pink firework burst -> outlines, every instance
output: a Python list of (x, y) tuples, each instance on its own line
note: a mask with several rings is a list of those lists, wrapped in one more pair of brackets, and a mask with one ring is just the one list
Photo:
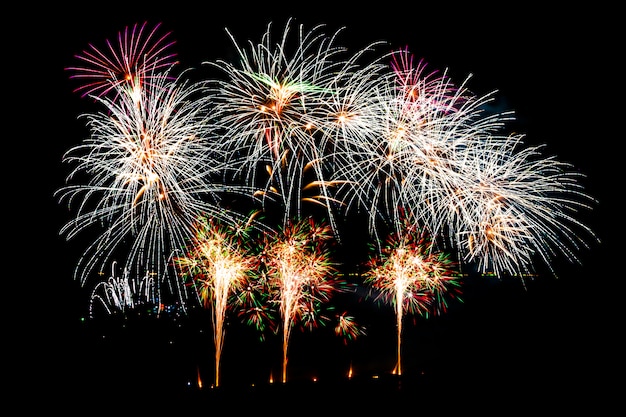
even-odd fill
[(175, 41), (171, 40), (171, 31), (159, 35), (160, 23), (149, 29), (146, 22), (140, 25), (136, 24), (117, 33), (117, 44), (106, 39), (106, 49), (99, 49), (90, 43), (89, 48), (74, 56), (82, 65), (65, 68), (73, 73), (70, 78), (82, 82), (73, 92), (81, 93), (81, 97), (90, 96), (101, 97), (112, 91), (117, 91), (116, 86), (127, 83), (130, 89), (138, 88), (145, 83), (150, 83), (151, 74), (157, 74), (161, 68), (168, 68), (177, 63), (175, 53), (171, 51)]

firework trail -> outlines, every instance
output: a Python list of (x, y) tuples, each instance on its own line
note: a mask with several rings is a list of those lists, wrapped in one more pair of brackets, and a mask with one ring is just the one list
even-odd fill
[(436, 251), (426, 233), (417, 231), (415, 224), (406, 224), (406, 228), (401, 232), (394, 233), (388, 237), (380, 253), (375, 247), (373, 254), (365, 264), (364, 282), (376, 293), (375, 299), (394, 306), (396, 314), (397, 344), (397, 358), (396, 371), (399, 376), (402, 372), (401, 359), (401, 346), (403, 323), (403, 317), (406, 313), (417, 314), (427, 317), (431, 313), (443, 313), (447, 308), (447, 298), (460, 298), (460, 275), (457, 270), (457, 263), (444, 253)]
[(258, 260), (245, 245), (252, 243), (249, 233), (252, 228), (251, 223), (235, 228), (229, 225), (224, 225), (212, 219), (202, 218), (198, 222), (196, 237), (184, 256), (174, 258), (175, 263), (184, 278), (195, 288), (200, 299), (204, 306), (211, 309), (215, 350), (215, 387), (219, 386), (220, 380), (220, 365), (225, 333), (224, 322), (227, 312), (234, 306), (233, 296), (247, 286), (251, 276), (249, 272), (256, 269), (258, 265)]
[(62, 160), (75, 166), (67, 178), (68, 183), (75, 178), (88, 180), (86, 184), (68, 185), (55, 192), (60, 201), (67, 201), (68, 208), (77, 203), (78, 211), (74, 219), (66, 224), (61, 231), (69, 239), (88, 228), (98, 226), (105, 230), (85, 251), (77, 266), (75, 276), (83, 283), (94, 270), (102, 270), (105, 264), (129, 244), (123, 268), (137, 275), (155, 274), (169, 286), (168, 290), (183, 300), (186, 296), (179, 282), (171, 282), (167, 269), (171, 256), (195, 235), (196, 220), (202, 213), (233, 224), (245, 217), (219, 204), (223, 194), (238, 194), (250, 199), (254, 191), (232, 184), (224, 184), (221, 180), (227, 168), (223, 161), (227, 159), (215, 144), (216, 138), (212, 136), (208, 102), (203, 84), (190, 82), (184, 78), (185, 73), (173, 78), (168, 70), (161, 73), (149, 72), (150, 83), (115, 84), (113, 97), (94, 97), (107, 111), (85, 115), (91, 133), (89, 138), (67, 151)]

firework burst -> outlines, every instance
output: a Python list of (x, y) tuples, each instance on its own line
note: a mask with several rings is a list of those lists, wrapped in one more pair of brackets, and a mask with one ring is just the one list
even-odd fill
[(349, 341), (353, 341), (362, 336), (366, 336), (366, 329), (357, 322), (355, 316), (350, 315), (345, 311), (337, 316), (337, 322), (334, 328), (334, 332), (336, 336), (341, 337), (344, 345), (347, 345)]
[(452, 230), (456, 232), (454, 239), (463, 263), (476, 264), (480, 272), (493, 272), (497, 275), (509, 274), (522, 276), (526, 273), (534, 272), (533, 262), (537, 257), (555, 273), (551, 266), (554, 257), (559, 253), (571, 261), (578, 261), (575, 254), (580, 248), (588, 246), (582, 234), (595, 237), (590, 229), (575, 218), (574, 214), (584, 209), (591, 209), (595, 200), (585, 193), (580, 182), (582, 175), (574, 170), (571, 165), (542, 155), (542, 146), (521, 148), (521, 137), (511, 138), (507, 143), (486, 141), (469, 149), (461, 167), (460, 181), (455, 192), (448, 195), (449, 216)]
[[(95, 226), (104, 227), (104, 232), (86, 250), (77, 267), (76, 275), (83, 283), (94, 269), (99, 270), (116, 255), (116, 250), (130, 244), (123, 268), (139, 275), (149, 272), (169, 281), (165, 267), (174, 252), (181, 249), (195, 234), (196, 220), (202, 213), (235, 224), (242, 216), (219, 205), (221, 194), (231, 192), (251, 196), (253, 191), (220, 182), (224, 169), (224, 155), (218, 152), (211, 134), (207, 103), (201, 83), (189, 83), (181, 75), (173, 79), (166, 73), (151, 73), (151, 83), (142, 85), (141, 89), (123, 84), (116, 85), (117, 99), (103, 97), (95, 99), (107, 109), (106, 113), (87, 114), (87, 124), (92, 132), (90, 138), (69, 150), (64, 156), (64, 162), (75, 165), (67, 180), (87, 178), (87, 184), (69, 185), (57, 191), (60, 201), (67, 201), (68, 206), (78, 203), (78, 211), (74, 219), (66, 224), (61, 231), (69, 239), (86, 229)], [(185, 297), (178, 284), (169, 290)]]
[(415, 65), (412, 55), (405, 49), (391, 54), (391, 71), (369, 92), (375, 99), (369, 135), (348, 135), (342, 146), (343, 157), (337, 165), (332, 178), (343, 183), (341, 199), (347, 202), (348, 208), (363, 208), (369, 213), (370, 233), (377, 234), (378, 219), (397, 228), (401, 227), (400, 210), (406, 216), (412, 216), (414, 222), (422, 224), (434, 236), (442, 234), (441, 225), (445, 212), (445, 197), (456, 189), (458, 178), (458, 155), (465, 149), (480, 141), (501, 125), (506, 115), (481, 117), (480, 106), (491, 100), (489, 96), (475, 97), (463, 86), (457, 87), (446, 74), (426, 71), (427, 66), (422, 60)]
[(78, 80), (81, 84), (73, 91), (80, 93), (81, 97), (92, 96), (101, 97), (108, 94), (118, 95), (120, 85), (125, 85), (132, 90), (141, 89), (142, 84), (151, 84), (153, 76), (177, 63), (175, 59), (176, 53), (172, 51), (175, 41), (171, 40), (171, 32), (160, 35), (160, 22), (150, 30), (146, 21), (141, 25), (136, 24), (131, 28), (127, 27), (118, 33), (116, 44), (106, 39), (106, 49), (100, 49), (91, 44), (88, 49), (74, 56), (82, 65), (65, 68), (72, 73), (70, 79)]
[(111, 268), (111, 274), (108, 278), (96, 284), (91, 294), (89, 307), (90, 317), (93, 318), (95, 314), (95, 308), (98, 305), (104, 308), (107, 314), (112, 314), (116, 312), (124, 313), (130, 310), (133, 310), (140, 306), (149, 306), (154, 307), (154, 302), (157, 298), (155, 293), (156, 287), (154, 277), (147, 275), (140, 279), (130, 276), (129, 271), (125, 269), (120, 277), (117, 272), (117, 262), (113, 262)]
[(216, 119), (224, 139), (224, 144), (235, 165), (239, 166), (238, 175), (249, 181), (249, 185), (259, 188), (258, 194), (265, 205), (277, 201), (283, 209), (281, 222), (284, 226), (292, 217), (301, 217), (303, 202), (326, 207), (330, 225), (336, 231), (333, 207), (342, 203), (333, 198), (332, 188), (335, 184), (327, 180), (322, 160), (332, 145), (329, 141), (351, 113), (345, 110), (353, 90), (352, 86), (363, 84), (361, 78), (368, 75), (369, 71), (355, 69), (357, 60), (368, 48), (352, 56), (346, 54), (346, 48), (336, 45), (339, 30), (330, 36), (323, 32), (324, 25), (316, 26), (306, 33), (300, 25), (297, 38), (292, 44), (292, 28), (289, 20), (279, 41), (274, 45), (270, 24), (259, 43), (249, 42), (249, 50), (240, 45), (229, 32), (239, 57), (238, 66), (226, 61), (208, 62), (225, 75), (225, 79), (216, 81), (212, 97), (215, 104)]
[(381, 243), (379, 221), (397, 232), (402, 230), (406, 219), (424, 229), (436, 240), (458, 250), (460, 259), (484, 272), (519, 274), (530, 271), (536, 255), (549, 266), (557, 252), (574, 261), (576, 252), (586, 245), (581, 232), (595, 239), (591, 230), (576, 220), (574, 214), (583, 209), (590, 209), (595, 201), (580, 187), (580, 174), (573, 171), (571, 165), (541, 156), (540, 147), (522, 148), (524, 135), (503, 133), (507, 123), (514, 120), (513, 112), (489, 113), (486, 106), (495, 98), (495, 92), (478, 97), (468, 89), (469, 77), (458, 87), (445, 73), (428, 72), (423, 61), (415, 62), (408, 49), (391, 53), (391, 71), (371, 90), (377, 101), (368, 135), (346, 135), (335, 157), (335, 169), (331, 178), (340, 185), (339, 199), (345, 203), (348, 211), (358, 208), (368, 213), (370, 234)]

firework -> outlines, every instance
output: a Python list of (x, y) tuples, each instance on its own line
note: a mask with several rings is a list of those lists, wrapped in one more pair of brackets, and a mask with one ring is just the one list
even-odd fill
[(262, 264), (262, 277), (268, 304), (277, 306), (282, 320), (283, 361), (282, 366), (282, 379), (285, 383), (287, 378), (288, 346), (292, 329), (297, 323), (309, 330), (313, 329), (323, 322), (329, 321), (330, 317), (324, 315), (324, 306), (328, 304), (335, 292), (342, 291), (346, 288), (346, 283), (338, 278), (336, 266), (332, 261), (329, 244), (333, 237), (332, 230), (327, 224), (316, 222), (311, 218), (290, 222), (276, 233), (265, 235), (261, 256)]
[(348, 212), (358, 207), (368, 212), (370, 232), (379, 243), (381, 230), (379, 222), (397, 232), (403, 228), (406, 219), (426, 230), (433, 238), (458, 250), (460, 259), (483, 272), (522, 274), (530, 271), (536, 255), (549, 266), (555, 254), (560, 253), (575, 261), (575, 252), (586, 245), (582, 235), (595, 237), (590, 229), (576, 220), (574, 214), (580, 209), (590, 209), (594, 201), (582, 188), (578, 180), (583, 176), (573, 171), (571, 165), (541, 156), (540, 147), (523, 148), (523, 134), (509, 135), (503, 132), (507, 122), (514, 120), (513, 112), (490, 113), (485, 106), (494, 99), (495, 92), (478, 97), (468, 89), (469, 77), (458, 87), (445, 73), (427, 72), (424, 61), (415, 63), (411, 54), (405, 49), (391, 54), (391, 70), (372, 91), (379, 103), (368, 134), (345, 136), (335, 158), (335, 168), (331, 179), (341, 185), (337, 197), (346, 204)]
[(364, 283), (370, 286), (376, 294), (374, 300), (379, 300), (394, 306), (396, 314), (397, 344), (397, 358), (396, 371), (399, 376), (402, 372), (401, 361), (401, 346), (403, 317), (405, 313), (421, 315), (427, 317), (431, 313), (442, 313), (446, 311), (448, 298), (458, 298), (460, 291), (460, 275), (457, 270), (457, 265), (448, 255), (435, 249), (429, 237), (424, 232), (418, 233), (415, 229), (415, 225), (409, 224), (403, 231), (390, 235), (380, 253), (376, 251), (365, 264)]
[[(428, 71), (424, 61), (416, 62), (407, 47), (362, 63), (366, 51), (374, 50), (375, 42), (353, 54), (335, 43), (341, 30), (328, 35), (321, 24), (306, 32), (301, 25), (294, 37), (290, 19), (275, 44), (270, 23), (259, 43), (250, 41), (247, 50), (228, 32), (239, 57), (238, 66), (222, 60), (207, 62), (227, 77), (210, 81), (199, 99), (180, 115), (174, 93), (187, 96), (183, 88), (167, 86), (165, 80), (178, 84), (168, 76), (175, 60), (169, 33), (157, 36), (160, 24), (149, 30), (146, 22), (118, 34), (117, 44), (107, 41), (107, 54), (92, 46), (76, 58), (84, 65), (66, 68), (84, 84), (76, 90), (97, 97), (111, 115), (89, 117), (95, 138), (71, 151), (83, 151), (84, 157), (66, 156), (66, 160), (80, 163), (77, 170), (95, 174), (90, 187), (63, 190), (73, 198), (84, 191), (91, 199), (96, 187), (107, 194), (103, 206), (79, 216), (73, 227), (78, 230), (105, 217), (109, 225), (120, 202), (129, 200), (102, 179), (113, 165), (96, 159), (102, 157), (108, 135), (144, 137), (139, 141), (152, 142), (160, 124), (166, 122), (165, 137), (169, 136), (170, 117), (186, 123), (193, 132), (182, 142), (210, 142), (202, 151), (176, 151), (181, 157), (175, 171), (184, 172), (183, 163), (189, 161), (192, 186), (183, 190), (190, 198), (176, 205), (178, 213), (192, 207), (182, 223), (187, 225), (198, 216), (197, 206), (208, 205), (196, 195), (203, 192), (214, 197), (213, 190), (246, 181), (243, 194), (255, 193), (265, 208), (268, 201), (280, 201), (283, 226), (294, 216), (300, 217), (303, 201), (324, 205), (331, 225), (336, 232), (335, 215), (331, 205), (342, 206), (346, 215), (357, 209), (368, 212), (370, 233), (379, 241), (379, 221), (401, 228), (400, 211), (437, 238), (447, 238), (467, 262), (476, 262), (481, 269), (493, 268), (498, 273), (527, 269), (535, 253), (548, 263), (557, 250), (575, 261), (574, 252), (585, 244), (573, 228), (592, 232), (573, 217), (577, 208), (590, 208), (593, 199), (586, 196), (567, 166), (551, 158), (530, 162), (524, 160), (539, 148), (513, 155), (511, 142), (517, 145), (523, 136), (501, 134), (507, 122), (514, 119), (513, 112), (491, 113), (485, 111), (495, 92), (478, 97), (468, 89), (469, 76), (458, 86), (444, 73)], [(130, 172), (119, 171), (117, 177), (135, 184), (133, 207), (151, 190), (163, 196), (165, 176), (152, 168), (158, 147), (143, 142), (138, 151), (131, 150), (139, 162)], [(121, 225), (113, 226), (93, 248), (108, 251), (137, 224), (127, 213)], [(493, 169), (507, 171), (508, 183), (490, 176)], [(112, 161), (131, 149), (122, 143)], [(484, 186), (471, 181), (481, 177), (492, 191), (483, 193)], [(490, 206), (495, 198), (508, 201), (494, 210)], [(210, 160), (200, 171), (198, 154)], [(220, 170), (224, 184), (204, 180), (217, 177)], [(526, 173), (530, 166), (541, 172), (531, 178)], [(520, 175), (528, 188), (511, 181)], [(140, 233), (157, 234), (153, 227)], [(542, 212), (553, 213), (540, 222)], [(501, 229), (500, 238), (488, 238)], [(382, 65), (382, 57), (389, 59), (389, 66)], [(206, 140), (208, 132), (219, 140)], [(148, 252), (160, 252), (160, 244)], [(173, 156), (170, 149), (160, 155)], [(526, 192), (530, 202), (522, 204)], [(106, 99), (110, 92), (118, 99)], [(211, 113), (211, 121), (202, 118)]]
[(481, 272), (493, 271), (496, 275), (509, 274), (522, 276), (526, 273), (533, 272), (533, 260), (537, 257), (555, 273), (551, 266), (553, 258), (559, 253), (571, 261), (577, 261), (575, 252), (586, 245), (582, 232), (587, 236), (595, 236), (590, 229), (575, 218), (574, 214), (583, 209), (590, 209), (595, 200), (585, 193), (579, 181), (582, 177), (581, 173), (574, 171), (571, 165), (542, 155), (542, 146), (521, 148), (521, 137), (511, 138), (507, 143), (486, 141), (468, 150), (460, 169), (460, 181), (455, 192), (447, 195), (451, 227), (455, 232), (454, 240), (459, 249), (459, 257), (466, 263), (475, 263)]
[(219, 386), (220, 378), (220, 365), (225, 333), (224, 322), (227, 312), (232, 306), (233, 295), (246, 287), (250, 277), (249, 271), (256, 269), (258, 262), (258, 258), (251, 255), (244, 245), (250, 243), (251, 239), (248, 233), (252, 228), (249, 223), (240, 227), (226, 226), (212, 219), (202, 218), (198, 222), (196, 237), (184, 256), (174, 258), (174, 262), (187, 282), (191, 282), (204, 306), (211, 309), (215, 350), (215, 386)]
[(278, 43), (274, 44), (270, 24), (259, 43), (251, 42), (248, 50), (239, 45), (233, 36), (229, 33), (238, 55), (238, 65), (223, 61), (209, 62), (226, 76), (216, 81), (212, 98), (215, 103), (216, 120), (221, 129), (224, 144), (235, 165), (239, 166), (238, 175), (247, 180), (250, 186), (259, 188), (258, 194), (266, 205), (277, 201), (283, 210), (281, 223), (285, 225), (292, 217), (300, 217), (303, 203), (325, 206), (331, 227), (336, 230), (332, 206), (342, 204), (334, 199), (330, 188), (334, 185), (327, 181), (322, 159), (329, 151), (329, 140), (347, 114), (345, 109), (351, 87), (346, 87), (347, 82), (357, 86), (370, 71), (356, 71), (356, 62), (367, 48), (352, 56), (346, 54), (347, 49), (335, 44), (339, 31), (330, 36), (325, 34), (323, 25), (316, 26), (306, 33), (300, 25), (297, 37), (292, 44), (292, 29), (289, 20)]
[(502, 123), (505, 115), (480, 117), (479, 107), (490, 100), (489, 96), (477, 98), (469, 93), (463, 86), (457, 88), (445, 73), (426, 72), (427, 65), (422, 61), (415, 65), (411, 54), (405, 49), (391, 54), (392, 70), (370, 93), (376, 103), (371, 120), (370, 135), (348, 135), (342, 146), (343, 157), (337, 165), (332, 178), (345, 184), (342, 188), (342, 200), (347, 202), (348, 208), (364, 208), (369, 215), (370, 233), (377, 234), (378, 219), (397, 228), (403, 223), (399, 218), (400, 209), (407, 216), (413, 216), (414, 221), (423, 225), (434, 237), (440, 233), (446, 195), (455, 190), (458, 182), (458, 154), (464, 149), (481, 140)]
[(162, 70), (166, 70), (176, 63), (176, 53), (172, 51), (175, 41), (170, 40), (171, 32), (159, 35), (160, 23), (149, 29), (146, 21), (140, 26), (136, 23), (132, 28), (126, 27), (124, 31), (118, 33), (116, 44), (106, 39), (106, 49), (100, 49), (91, 44), (88, 49), (74, 56), (82, 65), (65, 68), (73, 74), (69, 78), (79, 81), (80, 85), (74, 91), (80, 93), (82, 97), (91, 96), (96, 96), (100, 97), (111, 93), (115, 95), (119, 94), (119, 87), (125, 85), (134, 90), (142, 85), (151, 83), (153, 74), (157, 74)]
[[(394, 305), (397, 322), (397, 373), (401, 373), (402, 318), (408, 313), (426, 316), (445, 312), (448, 298), (458, 297), (460, 282), (458, 268), (469, 263), (484, 273), (525, 275), (538, 257), (552, 269), (551, 262), (557, 254), (577, 262), (576, 252), (595, 234), (575, 217), (581, 209), (591, 209), (596, 200), (586, 194), (572, 165), (542, 155), (543, 147), (524, 147), (524, 135), (504, 133), (507, 122), (514, 120), (513, 112), (488, 112), (496, 91), (480, 96), (469, 90), (470, 75), (457, 85), (445, 71), (429, 71), (424, 61), (416, 61), (407, 48), (366, 58), (380, 42), (373, 43), (354, 54), (336, 43), (341, 30), (327, 35), (324, 24), (293, 32), (290, 19), (275, 43), (270, 23), (260, 41), (243, 46), (227, 31), (236, 51), (237, 64), (221, 60), (207, 63), (226, 77), (193, 83), (186, 80), (187, 72), (172, 74), (177, 64), (168, 33), (159, 36), (160, 25), (127, 27), (103, 52), (91, 45), (77, 57), (81, 65), (66, 68), (81, 85), (75, 90), (104, 107), (102, 112), (85, 115), (91, 136), (62, 156), (72, 167), (65, 186), (54, 194), (71, 209), (77, 208), (76, 216), (60, 230), (69, 239), (92, 228), (100, 233), (80, 257), (74, 276), (82, 282), (121, 258), (122, 277), (113, 276), (97, 285), (91, 296), (109, 311), (133, 308), (137, 302), (160, 302), (164, 284), (185, 303), (190, 285), (199, 301), (212, 310), (217, 386), (224, 332), (224, 317), (230, 309), (262, 333), (282, 331), (283, 352), (282, 379), (286, 383), (289, 340), (294, 327), (310, 330), (337, 317), (336, 334), (349, 341), (364, 334), (350, 314), (329, 315), (331, 295), (348, 285), (339, 279), (329, 243), (340, 240), (337, 223), (341, 214), (348, 223), (355, 212), (364, 213), (375, 253), (366, 264), (365, 280), (378, 300)], [(262, 223), (242, 212), (251, 205), (273, 218)], [(259, 239), (248, 233), (250, 226), (261, 232)], [(439, 248), (457, 254), (455, 262)], [(320, 213), (329, 223), (312, 220)], [(141, 283), (129, 278), (146, 276)]]
[[(75, 165), (67, 180), (87, 178), (87, 184), (69, 185), (57, 191), (60, 201), (67, 201), (68, 206), (78, 203), (78, 211), (74, 219), (66, 224), (61, 231), (69, 239), (86, 229), (100, 226), (105, 229), (86, 250), (76, 268), (76, 277), (83, 283), (93, 270), (102, 270), (105, 264), (116, 256), (127, 256), (122, 266), (138, 276), (149, 273), (159, 276), (161, 282), (169, 281), (170, 291), (184, 298), (181, 285), (171, 285), (167, 270), (169, 258), (195, 235), (196, 219), (201, 215), (207, 215), (234, 224), (243, 216), (219, 205), (222, 194), (238, 192), (247, 197), (252, 195), (252, 191), (222, 182), (225, 158), (214, 144), (215, 139), (211, 135), (207, 104), (201, 83), (190, 83), (181, 75), (173, 79), (166, 73), (151, 73), (151, 84), (142, 84), (140, 89), (122, 84), (116, 85), (117, 98), (97, 97), (96, 101), (105, 107), (106, 113), (87, 114), (87, 124), (92, 132), (90, 138), (69, 150), (64, 156), (64, 162)], [(119, 251), (126, 250), (127, 241), (130, 247), (125, 255)]]
[(334, 328), (335, 335), (341, 337), (345, 346), (350, 341), (356, 340), (358, 337), (366, 335), (366, 329), (358, 324), (354, 316), (347, 314), (347, 312), (343, 312), (343, 313), (337, 316), (337, 322)]

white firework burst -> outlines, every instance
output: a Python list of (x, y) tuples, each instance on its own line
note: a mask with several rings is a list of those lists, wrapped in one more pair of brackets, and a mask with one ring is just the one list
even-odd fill
[(342, 107), (358, 83), (370, 72), (357, 69), (356, 61), (369, 47), (351, 56), (346, 54), (347, 49), (335, 44), (341, 29), (329, 36), (323, 30), (325, 25), (317, 25), (307, 32), (299, 25), (296, 39), (292, 39), (291, 21), (288, 21), (278, 42), (274, 45), (271, 23), (267, 28), (260, 43), (249, 42), (249, 49), (244, 48), (230, 35), (238, 54), (238, 65), (223, 61), (209, 63), (225, 74), (225, 79), (216, 79), (212, 99), (215, 104), (216, 121), (232, 164), (239, 166), (238, 176), (245, 179), (250, 187), (259, 187), (258, 193), (265, 207), (271, 202), (278, 202), (283, 211), (281, 222), (284, 226), (290, 219), (302, 216), (301, 210), (304, 202), (323, 206), (329, 217), (329, 221), (336, 231), (332, 206), (342, 204), (333, 198), (324, 159), (332, 147), (339, 120), (347, 114)]
[(167, 72), (150, 74), (150, 83), (119, 84), (115, 100), (104, 97), (96, 97), (97, 102), (104, 106), (105, 112), (86, 114), (90, 137), (64, 154), (64, 161), (74, 166), (66, 181), (86, 178), (86, 184), (68, 185), (57, 191), (60, 201), (67, 201), (68, 206), (79, 205), (75, 217), (60, 230), (69, 239), (88, 228), (101, 226), (104, 230), (87, 249), (77, 266), (76, 275), (83, 283), (93, 271), (102, 271), (106, 263), (121, 253), (116, 253), (117, 248), (128, 252), (122, 267), (140, 276), (147, 271), (165, 279), (167, 266), (173, 253), (182, 248), (195, 233), (194, 223), (200, 215), (209, 215), (227, 222), (240, 220), (241, 215), (219, 204), (223, 194), (253, 195), (251, 190), (222, 182), (226, 159), (215, 144), (209, 110), (203, 83), (192, 83), (183, 78), (184, 73), (173, 79)]

